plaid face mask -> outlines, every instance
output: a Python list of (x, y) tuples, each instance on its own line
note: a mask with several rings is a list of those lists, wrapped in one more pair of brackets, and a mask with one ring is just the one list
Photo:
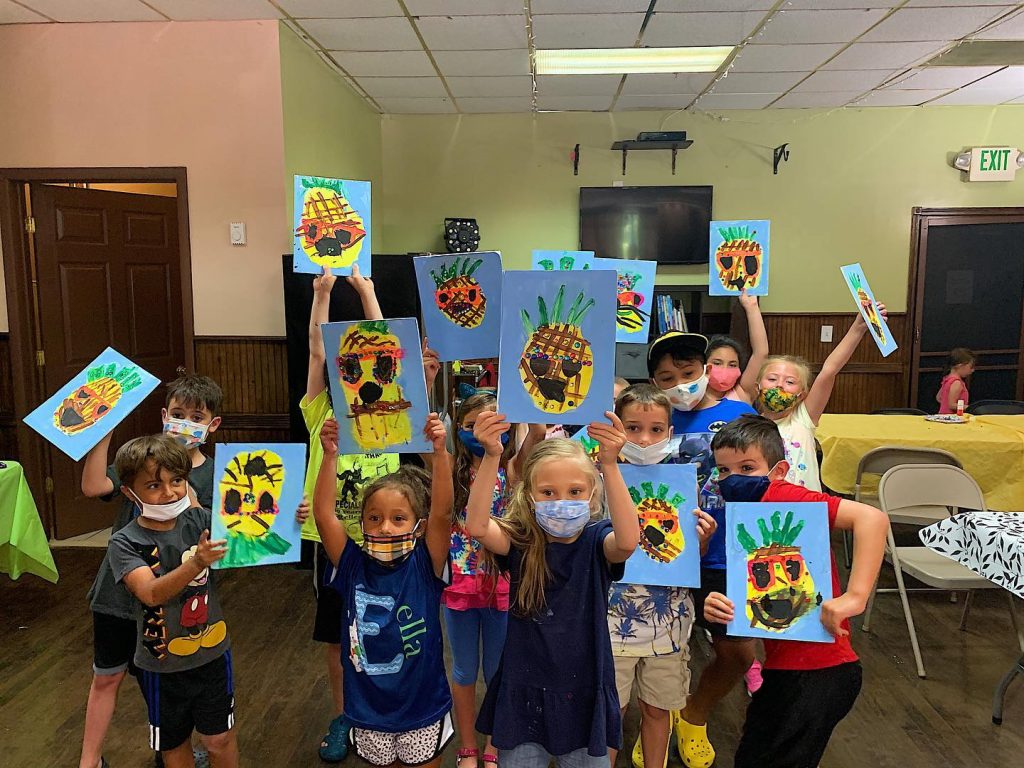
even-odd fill
[(412, 531), (403, 534), (391, 535), (382, 535), (363, 532), (363, 550), (371, 557), (381, 562), (392, 563), (401, 560), (412, 552), (416, 544), (418, 530), (422, 521), (418, 521)]

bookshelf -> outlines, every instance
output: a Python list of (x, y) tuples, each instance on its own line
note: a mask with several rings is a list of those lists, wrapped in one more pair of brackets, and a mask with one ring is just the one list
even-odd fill
[(706, 286), (666, 285), (655, 285), (650, 332), (650, 340), (654, 339), (661, 335), (664, 331), (659, 322), (658, 308), (661, 295), (667, 295), (675, 306), (681, 308), (686, 318), (687, 330), (709, 336), (717, 334), (728, 334), (730, 330), (731, 314), (731, 299), (727, 297), (712, 297), (708, 295)]

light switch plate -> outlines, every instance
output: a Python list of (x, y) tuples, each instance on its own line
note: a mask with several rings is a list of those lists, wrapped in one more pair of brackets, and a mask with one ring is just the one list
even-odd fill
[(822, 325), (821, 328), (821, 332), (820, 339), (822, 343), (828, 343), (832, 342), (833, 338), (833, 326), (829, 325)]
[(230, 224), (230, 241), (232, 245), (246, 245), (246, 230), (244, 222), (234, 222)]

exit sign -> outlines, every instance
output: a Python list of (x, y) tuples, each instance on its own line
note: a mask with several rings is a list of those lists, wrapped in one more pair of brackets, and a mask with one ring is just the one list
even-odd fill
[(969, 176), (969, 181), (1010, 181), (1014, 180), (1017, 167), (1017, 158), (1019, 150), (1015, 148), (999, 147), (981, 147), (972, 149)]

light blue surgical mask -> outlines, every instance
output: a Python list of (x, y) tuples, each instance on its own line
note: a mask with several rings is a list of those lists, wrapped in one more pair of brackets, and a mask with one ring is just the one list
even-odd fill
[(590, 499), (534, 500), (535, 514), (538, 525), (550, 535), (556, 538), (570, 538), (579, 533), (590, 519), (591, 512), (590, 505), (593, 494)]

